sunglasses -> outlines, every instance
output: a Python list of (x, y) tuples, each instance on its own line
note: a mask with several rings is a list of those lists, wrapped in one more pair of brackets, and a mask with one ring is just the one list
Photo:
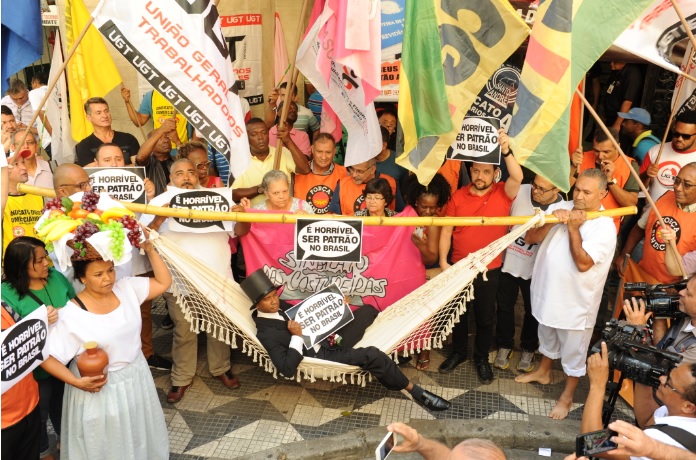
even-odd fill
[(686, 141), (690, 140), (696, 133), (692, 134), (687, 134), (676, 131), (673, 131), (673, 138), (680, 138)]

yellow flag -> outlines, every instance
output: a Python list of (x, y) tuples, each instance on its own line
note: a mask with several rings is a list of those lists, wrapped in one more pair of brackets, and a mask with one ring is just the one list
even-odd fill
[[(89, 99), (93, 97), (103, 97), (114, 88), (121, 83), (122, 79), (105, 45), (99, 32), (94, 26), (90, 27), (70, 60), (67, 67), (70, 102), (70, 111), (73, 139), (79, 142), (93, 132), (93, 127), (87, 120), (83, 105)], [(67, 49), (71, 49), (77, 38), (89, 20), (90, 15), (82, 0), (67, 0), (65, 9), (66, 13), (66, 43)]]

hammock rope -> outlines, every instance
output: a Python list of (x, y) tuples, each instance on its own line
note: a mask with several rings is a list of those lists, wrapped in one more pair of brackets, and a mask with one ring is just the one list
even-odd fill
[[(542, 221), (544, 214), (540, 212), (498, 240), (461, 260), (439, 275), (401, 299), (379, 314), (356, 347), (374, 346), (392, 356), (398, 362), (399, 355), (405, 357), (424, 349), (442, 348), (445, 339), (466, 309), (466, 302), (474, 297), (472, 282), (480, 272), (485, 278), (486, 266), (508, 246), (529, 229)], [(153, 244), (172, 273), (172, 290), (194, 332), (205, 331), (236, 349), (240, 339), (242, 351), (267, 372), (278, 378), (278, 374), (268, 355), (256, 336), (256, 329), (250, 313), (251, 302), (235, 281), (211, 269), (204, 263), (190, 256), (165, 237), (151, 231)], [(333, 382), (349, 383), (363, 386), (372, 379), (371, 375), (357, 367), (313, 358), (304, 357), (294, 378), (299, 382), (304, 378), (312, 382), (319, 378)]]

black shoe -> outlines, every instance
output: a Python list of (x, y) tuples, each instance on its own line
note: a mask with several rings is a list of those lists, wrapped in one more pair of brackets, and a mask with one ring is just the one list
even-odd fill
[(406, 357), (404, 357), (400, 356), (398, 366), (401, 367), (407, 364), (412, 361), (413, 357), (410, 355)]
[(494, 378), (492, 369), (490, 365), (487, 361), (484, 360), (476, 362), (476, 368), (478, 377), (480, 381), (484, 384), (490, 384)]
[(456, 367), (467, 360), (466, 355), (458, 352), (452, 352), (446, 359), (439, 367), (439, 373), (449, 373), (453, 371)]
[(168, 313), (162, 320), (160, 324), (160, 328), (167, 330), (171, 329), (174, 327), (174, 323)]
[(163, 370), (171, 370), (172, 366), (172, 362), (156, 354), (153, 355), (146, 359), (149, 367), (156, 369)]
[(429, 410), (434, 411), (441, 411), (449, 409), (451, 407), (451, 403), (443, 398), (430, 392), (426, 390), (423, 390), (422, 396), (418, 398), (413, 397), (414, 401), (423, 407)]

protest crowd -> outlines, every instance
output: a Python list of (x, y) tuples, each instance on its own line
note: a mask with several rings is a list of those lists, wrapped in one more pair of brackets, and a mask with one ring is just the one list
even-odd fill
[[(568, 148), (569, 124), (562, 125), (566, 141), (549, 167), (534, 161), (534, 148), (520, 140), (528, 126), (515, 123), (534, 104), (522, 96), (525, 74), (515, 84), (518, 100), (506, 107), (513, 120), (482, 116), (458, 107), (465, 124), (452, 135), (427, 173), (404, 155), (417, 146), (430, 155), (445, 137), (422, 143), (416, 107), (403, 98), (376, 103), (364, 99), (358, 109), (367, 129), (358, 133), (327, 100), (326, 82), (301, 66), (297, 63), (306, 84), (301, 92), (289, 71), (259, 102), (234, 95), (225, 109), (242, 135), (217, 142), (203, 118), (216, 125), (210, 108), (201, 119), (181, 110), (170, 93), (153, 88), (144, 92), (122, 83), (118, 88), (129, 119), (115, 120), (105, 92), (86, 96), (78, 106), (86, 129), (69, 153), (55, 142), (58, 129), (41, 105), (50, 83), (46, 73), (32, 71), (29, 83), (18, 68), (2, 86), (2, 331), (37, 321), (43, 329), (41, 355), (31, 372), (17, 372), (6, 389), (6, 369), (26, 366), (17, 343), (33, 331), (3, 336), (2, 459), (169, 458), (167, 427), (150, 368), (170, 372), (171, 384), (165, 402), (174, 405), (185, 399), (196, 375), (199, 338), (187, 306), (206, 294), (178, 283), (152, 241), (160, 236), (172, 242), (183, 254), (237, 284), (249, 300), (257, 337), (280, 376), (294, 378), (305, 356), (360, 367), (389, 390), (402, 391), (429, 412), (448, 411), (453, 403), (411, 380), (402, 369), (409, 365), (422, 372), (452, 373), (469, 360), (482, 386), (492, 383), (500, 371), (514, 370), (518, 384), (550, 385), (555, 361), (565, 376), (564, 390), (547, 416), (558, 421), (567, 417), (576, 402), (584, 403), (581, 433), (613, 429), (614, 449), (591, 455), (603, 458), (696, 459), (696, 108), (686, 103), (675, 108), (664, 142), (656, 135), (642, 65), (620, 61), (588, 63), (585, 93), (601, 119), (588, 124), (573, 148)], [(386, 351), (357, 344), (378, 315), (419, 286), (436, 281), (472, 253), (485, 248), (520, 225), (472, 226), (439, 224), (370, 230), (310, 224), (301, 232), (292, 225), (184, 219), (129, 211), (116, 200), (165, 207), (255, 215), (294, 214), (313, 222), (321, 216), (392, 219), (414, 217), (489, 218), (543, 214), (558, 220), (533, 227), (480, 270), (471, 282), (474, 294), (452, 327), (443, 363), (431, 366), (429, 345), (397, 363)], [(617, 368), (615, 344), (604, 327), (613, 318), (623, 321), (618, 327), (638, 331), (645, 356), (678, 355), (650, 381), (632, 381), (635, 425), (602, 418), (607, 386)], [(505, 453), (491, 441), (470, 438), (451, 449), (399, 422), (386, 427), (402, 439), (393, 452), (417, 452), (426, 459), (504, 459)], [(233, 371), (235, 356), (230, 345), (208, 329), (205, 342), (208, 372), (232, 393), (245, 384)], [(344, 307), (325, 310), (341, 323), (315, 340), (314, 325), (295, 308), (299, 299), (315, 299), (320, 309), (319, 296)], [(333, 273), (338, 279), (333, 292), (324, 283), (311, 290), (297, 278), (303, 263), (354, 267)], [(163, 299), (168, 314), (155, 327), (174, 330), (170, 349), (154, 351), (152, 307), (154, 299)], [(649, 287), (612, 303), (618, 284), (643, 281)], [(669, 313), (657, 315), (650, 286), (672, 300)], [(638, 215), (594, 216), (589, 213), (636, 206)], [(20, 191), (23, 185), (51, 189), (56, 199)], [(88, 375), (82, 363), (105, 354), (109, 358)], [(575, 392), (582, 379), (590, 383), (586, 401), (578, 401)], [(386, 296), (376, 293), (403, 278), (408, 280)], [(60, 442), (50, 447), (48, 422)], [(411, 92), (426, 91), (408, 75)], [(144, 132), (141, 140), (129, 132), (133, 126)], [(369, 78), (361, 74), (359, 82), (369, 88)], [(439, 115), (450, 118), (446, 102)], [(516, 305), (524, 319), (516, 322)]]

